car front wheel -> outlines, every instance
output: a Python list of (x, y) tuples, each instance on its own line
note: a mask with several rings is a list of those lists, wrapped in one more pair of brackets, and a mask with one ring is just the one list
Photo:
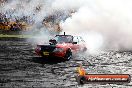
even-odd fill
[(72, 58), (72, 54), (71, 49), (68, 49), (66, 52), (65, 57), (63, 57), (67, 60), (70, 60)]

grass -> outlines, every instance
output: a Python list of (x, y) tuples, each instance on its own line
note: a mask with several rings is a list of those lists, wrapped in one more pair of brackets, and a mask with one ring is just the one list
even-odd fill
[(15, 35), (4, 34), (0, 34), (0, 38), (32, 38), (34, 36), (30, 35), (19, 35), (21, 34), (17, 35), (19, 34)]

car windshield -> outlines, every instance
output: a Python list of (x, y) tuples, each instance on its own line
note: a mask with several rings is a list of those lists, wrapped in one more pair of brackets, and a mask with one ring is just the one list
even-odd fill
[(72, 43), (73, 39), (73, 37), (69, 35), (63, 35), (65, 36), (61, 35), (59, 35), (55, 37), (55, 40), (59, 43)]

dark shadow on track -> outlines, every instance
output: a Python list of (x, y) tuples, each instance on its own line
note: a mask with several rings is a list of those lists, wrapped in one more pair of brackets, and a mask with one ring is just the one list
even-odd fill
[(52, 57), (48, 58), (40, 57), (33, 57), (32, 60), (33, 62), (43, 64), (52, 64), (50, 65), (55, 64), (62, 62), (63, 62), (67, 61), (62, 58)]

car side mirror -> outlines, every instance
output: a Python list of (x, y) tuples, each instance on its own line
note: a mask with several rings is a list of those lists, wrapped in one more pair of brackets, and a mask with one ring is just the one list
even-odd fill
[(50, 39), (49, 42), (50, 45), (54, 45), (58, 43), (57, 42), (55, 39)]
[(73, 42), (72, 44), (77, 44), (77, 42)]

